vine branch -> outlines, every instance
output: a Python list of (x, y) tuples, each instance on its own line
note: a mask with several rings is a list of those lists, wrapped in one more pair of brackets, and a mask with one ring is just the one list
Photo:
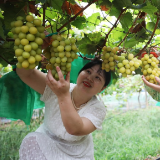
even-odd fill
[(74, 16), (75, 17), (69, 18), (71, 19), (62, 26), (58, 29), (57, 28), (57, 32), (58, 32), (63, 28), (69, 24), (71, 22), (75, 20), (78, 15), (79, 15), (87, 8), (92, 4), (95, 2), (99, 1), (97, 0), (93, 0), (92, 2), (87, 5)]
[(116, 21), (108, 33), (107, 33), (104, 41), (103, 46), (105, 46), (107, 39), (112, 30), (116, 27), (117, 23), (122, 15), (126, 10), (127, 9), (122, 9), (121, 12)]
[(139, 12), (134, 22), (130, 28), (127, 33), (123, 39), (118, 45), (117, 47), (119, 47), (125, 40), (130, 32), (130, 31), (136, 23), (136, 21), (137, 21), (139, 16), (141, 12), (139, 10)]
[(140, 52), (136, 55), (135, 56), (135, 57), (140, 55), (146, 48), (150, 43), (153, 37), (155, 32), (158, 25), (158, 23), (160, 19), (159, 15), (157, 15), (157, 19), (154, 29), (150, 38), (146, 44), (143, 48), (144, 49), (140, 50)]
[(14, 63), (12, 63), (10, 62), (0, 55), (0, 56), (3, 60), (9, 64), (14, 65), (16, 64)]
[(43, 8), (43, 22), (42, 26), (46, 27), (45, 26), (45, 8), (46, 10), (45, 5), (44, 3)]

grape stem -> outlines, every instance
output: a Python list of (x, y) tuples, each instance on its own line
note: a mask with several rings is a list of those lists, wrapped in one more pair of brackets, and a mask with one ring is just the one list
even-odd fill
[(79, 57), (80, 57), (87, 60), (93, 60), (93, 58), (88, 58), (84, 56), (84, 58), (80, 52), (77, 53), (79, 53)]
[(2, 38), (0, 38), (0, 40), (5, 41), (16, 41), (12, 38), (6, 38), (5, 40)]
[(153, 37), (155, 32), (158, 25), (158, 23), (160, 19), (160, 15), (157, 15), (157, 19), (154, 29), (150, 38), (146, 44), (143, 48), (144, 49), (140, 50), (140, 52), (136, 55), (135, 56), (135, 57), (138, 56), (142, 55), (141, 54), (146, 48), (150, 43)]
[(75, 20), (78, 15), (79, 15), (87, 8), (92, 4), (95, 2), (99, 1), (98, 0), (94, 0), (87, 5), (74, 16), (75, 17), (69, 18), (71, 19), (62, 26), (58, 29), (57, 28), (57, 32), (58, 32), (66, 26), (71, 22)]

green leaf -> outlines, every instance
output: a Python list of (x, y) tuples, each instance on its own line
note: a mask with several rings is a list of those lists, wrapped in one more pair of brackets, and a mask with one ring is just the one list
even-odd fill
[(67, 0), (72, 4), (76, 4), (75, 0)]
[(140, 4), (144, 3), (144, 0), (131, 0), (132, 2), (132, 3), (136, 4)]
[(45, 3), (47, 1), (45, 0), (36, 0), (36, 4), (39, 3)]
[(63, 4), (64, 0), (46, 0), (46, 4), (47, 3), (49, 7), (52, 7), (57, 10), (61, 10), (61, 8)]
[(101, 37), (101, 33), (99, 32), (92, 32), (94, 33), (89, 33), (88, 36), (89, 39), (95, 43), (98, 43), (100, 41)]
[(87, 21), (91, 23), (88, 23), (88, 25), (94, 25), (94, 26), (99, 24), (100, 22), (101, 21), (97, 18), (100, 17), (100, 13), (98, 12), (91, 15), (91, 16), (87, 18)]
[(84, 54), (94, 54), (97, 50), (97, 46), (94, 44), (83, 44), (79, 46), (79, 51)]
[(88, 38), (87, 34), (84, 34), (84, 39), (83, 37), (80, 41), (76, 42), (76, 45), (79, 46), (83, 44), (92, 44), (92, 41)]
[(158, 8), (150, 4), (152, 3), (148, 2), (147, 2), (147, 6), (143, 7), (142, 10), (143, 11), (149, 14), (155, 14), (153, 13), (157, 12), (158, 9), (156, 9)]
[(4, 39), (5, 39), (5, 37), (3, 28), (2, 23), (2, 19), (0, 19), (0, 37)]
[(82, 29), (86, 27), (86, 22), (85, 24), (86, 20), (84, 17), (77, 17), (76, 20), (71, 23), (72, 25), (79, 29)]
[(117, 9), (117, 8), (112, 6), (111, 11), (110, 9), (109, 15), (112, 16), (118, 17), (121, 12), (121, 9)]
[(124, 43), (125, 48), (131, 48), (140, 42), (133, 37), (132, 38), (126, 39), (126, 41)]
[(126, 30), (127, 30), (132, 23), (132, 14), (130, 12), (126, 12), (128, 13), (123, 14), (121, 19), (120, 20), (121, 25), (122, 23), (122, 28)]
[(112, 77), (112, 84), (115, 84), (117, 82), (118, 78), (118, 76), (114, 73), (116, 72), (111, 71)]
[(151, 0), (152, 6), (153, 4), (156, 8), (157, 6), (157, 8), (160, 12), (160, 0)]
[(138, 74), (143, 75), (142, 70), (141, 72), (141, 68), (139, 68), (135, 70), (135, 73)]
[(132, 4), (131, 0), (115, 0), (112, 2), (116, 8), (120, 9), (124, 7), (131, 7), (132, 5)]
[(110, 38), (114, 40), (114, 42), (117, 41), (122, 40), (122, 39), (126, 34), (122, 28), (118, 28), (117, 26), (116, 30), (113, 30), (110, 35)]
[[(57, 15), (57, 13), (52, 9), (48, 7), (47, 7), (45, 11), (45, 17), (50, 21), (51, 20), (52, 21)], [(38, 11), (43, 14), (43, 10), (42, 8)]]
[(146, 25), (146, 29), (147, 29), (153, 32), (155, 25), (155, 23), (153, 22), (148, 22)]
[(5, 30), (8, 30), (8, 32), (11, 28), (10, 24), (13, 20), (14, 22), (18, 16), (20, 16), (24, 17), (25, 15), (23, 8), (25, 6), (25, 2), (19, 2), (18, 5), (14, 6), (15, 5), (6, 3), (3, 7), (4, 15), (3, 13), (5, 21), (4, 22), (5, 26)]

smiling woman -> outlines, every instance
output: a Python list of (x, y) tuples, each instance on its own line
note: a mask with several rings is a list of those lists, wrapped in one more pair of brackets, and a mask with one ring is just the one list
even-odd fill
[[(37, 91), (42, 94), (41, 100), (45, 102), (45, 113), (44, 122), (36, 131), (31, 133), (26, 136), (22, 142), (20, 149), (20, 159), (24, 159), (31, 160), (29, 159), (48, 160), (58, 160), (62, 159), (69, 160), (94, 160), (94, 149), (92, 137), (91, 133), (97, 129), (102, 129), (102, 123), (105, 117), (106, 113), (106, 109), (104, 105), (96, 98), (96, 94), (102, 91), (109, 84), (111, 77), (110, 72), (106, 72), (101, 69), (102, 61), (96, 59), (86, 64), (80, 71), (77, 80), (77, 84), (70, 83), (70, 74), (68, 73), (65, 80), (59, 67), (56, 68), (59, 76), (59, 81), (56, 81), (53, 77), (50, 70), (46, 76), (37, 70), (30, 71), (30, 70), (17, 69), (17, 73), (24, 82), (31, 87)], [(35, 81), (35, 79), (39, 79), (39, 82)]]

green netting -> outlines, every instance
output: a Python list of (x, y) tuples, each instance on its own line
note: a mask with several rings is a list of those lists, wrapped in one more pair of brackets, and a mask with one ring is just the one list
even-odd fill
[(25, 122), (25, 124), (29, 125), (30, 124), (30, 120), (32, 116), (33, 112), (33, 108), (37, 108), (44, 107), (44, 103), (43, 102), (39, 100), (40, 94), (36, 92), (24, 83), (21, 80), (14, 70), (13, 71), (8, 73), (1, 78), (0, 79), (0, 117), (11, 118), (16, 119), (20, 119)]

